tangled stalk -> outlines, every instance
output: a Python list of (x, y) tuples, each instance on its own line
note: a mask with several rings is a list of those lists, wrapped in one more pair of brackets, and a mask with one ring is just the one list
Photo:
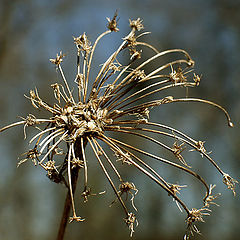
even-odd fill
[[(112, 204), (118, 201), (122, 208), (125, 215), (124, 221), (129, 228), (131, 237), (134, 231), (134, 227), (138, 225), (136, 214), (137, 209), (134, 203), (134, 198), (138, 191), (135, 185), (122, 177), (118, 164), (125, 164), (134, 167), (157, 184), (173, 198), (180, 210), (186, 211), (187, 232), (184, 239), (188, 239), (194, 232), (199, 232), (195, 224), (198, 220), (202, 223), (204, 215), (209, 215), (209, 207), (218, 195), (213, 195), (212, 191), (215, 185), (208, 185), (204, 179), (192, 169), (190, 165), (184, 158), (184, 154), (187, 150), (196, 151), (204, 158), (210, 162), (223, 177), (223, 181), (234, 194), (236, 181), (221, 169), (219, 165), (210, 157), (205, 148), (203, 141), (195, 140), (186, 134), (170, 126), (150, 121), (149, 116), (151, 109), (163, 105), (184, 102), (195, 102), (208, 104), (221, 110), (225, 115), (229, 126), (233, 127), (229, 114), (223, 107), (210, 101), (196, 98), (176, 98), (165, 94), (168, 89), (180, 87), (188, 88), (199, 86), (201, 77), (193, 72), (194, 62), (188, 53), (181, 49), (173, 49), (160, 52), (154, 47), (147, 43), (138, 40), (149, 32), (137, 33), (143, 29), (142, 19), (130, 20), (130, 31), (121, 44), (102, 65), (97, 75), (90, 85), (90, 77), (94, 53), (99, 41), (108, 34), (119, 31), (117, 27), (117, 14), (111, 19), (107, 18), (108, 22), (108, 30), (99, 35), (92, 46), (85, 33), (73, 39), (77, 49), (77, 71), (75, 81), (78, 89), (76, 97), (70, 88), (62, 67), (64, 55), (61, 51), (55, 58), (49, 60), (57, 67), (63, 82), (51, 84), (56, 102), (52, 104), (47, 103), (40, 97), (37, 89), (31, 90), (29, 96), (25, 96), (31, 101), (34, 108), (49, 112), (49, 118), (38, 118), (31, 114), (20, 121), (1, 128), (0, 132), (19, 125), (23, 125), (25, 139), (27, 136), (26, 127), (34, 127), (37, 133), (29, 140), (29, 144), (33, 146), (18, 163), (19, 165), (28, 160), (42, 167), (53, 182), (65, 184), (68, 190), (63, 214), (57, 239), (63, 239), (68, 220), (80, 222), (86, 220), (77, 214), (74, 199), (75, 190), (79, 173), (84, 174), (84, 180), (82, 194), (85, 203), (92, 193), (88, 183), (89, 174), (86, 148), (87, 144), (93, 152), (99, 165), (116, 196)], [(179, 196), (182, 186), (167, 181), (151, 166), (151, 162), (145, 159), (151, 159), (170, 166), (188, 174), (195, 178), (202, 184), (207, 193), (203, 196), (203, 206), (198, 209), (189, 209)], [(134, 136), (139, 139), (143, 139), (171, 153), (174, 158), (170, 160), (136, 146), (128, 140), (128, 136)], [(127, 50), (130, 56), (127, 64), (120, 64), (119, 54)], [(165, 58), (165, 63), (146, 73), (144, 69), (159, 60), (163, 61)], [(146, 47), (152, 51), (152, 56), (145, 60), (140, 61)], [(125, 141), (109, 136), (108, 132), (116, 132), (124, 137)], [(130, 195), (130, 208), (123, 198), (123, 194)], [(159, 137), (164, 137), (173, 141), (172, 145), (163, 142)], [(56, 162), (57, 155), (63, 155), (61, 162)], [(162, 93), (162, 98), (154, 99), (157, 93)], [(112, 151), (114, 157), (109, 155), (108, 150)], [(174, 56), (174, 60), (168, 60), (170, 56)], [(72, 217), (68, 217), (72, 208)], [(61, 145), (65, 145), (65, 149), (61, 149)], [(117, 178), (117, 182), (112, 179)]]

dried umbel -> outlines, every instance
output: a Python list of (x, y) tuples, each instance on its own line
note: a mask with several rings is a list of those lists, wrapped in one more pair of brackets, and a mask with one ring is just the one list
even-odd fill
[[(40, 118), (30, 114), (21, 121), (9, 125), (0, 129), (1, 132), (14, 126), (23, 125), (24, 131), (24, 138), (26, 138), (26, 128), (30, 126), (36, 128), (36, 134), (30, 139), (29, 144), (33, 146), (25, 155), (24, 159), (20, 160), (19, 164), (29, 160), (43, 168), (51, 180), (57, 183), (64, 183), (68, 189), (63, 217), (59, 232), (58, 239), (62, 239), (71, 206), (73, 214), (69, 221), (83, 221), (84, 219), (76, 214), (74, 202), (74, 194), (79, 172), (84, 175), (84, 187), (82, 193), (85, 202), (92, 193), (88, 183), (88, 163), (94, 159), (87, 159), (86, 145), (88, 145), (95, 155), (100, 167), (104, 173), (116, 196), (114, 202), (118, 201), (122, 207), (125, 214), (124, 220), (128, 226), (132, 235), (134, 228), (138, 223), (136, 217), (136, 207), (133, 201), (138, 190), (134, 183), (124, 179), (118, 166), (124, 164), (134, 167), (160, 186), (177, 204), (180, 210), (184, 210), (187, 215), (186, 219), (188, 231), (187, 238), (195, 231), (199, 232), (194, 224), (198, 221), (203, 222), (203, 215), (209, 215), (209, 206), (218, 195), (212, 195), (213, 186), (206, 183), (204, 179), (193, 170), (183, 157), (184, 152), (194, 150), (211, 163), (223, 177), (223, 182), (235, 193), (235, 180), (225, 173), (209, 155), (205, 149), (203, 141), (195, 140), (173, 127), (150, 121), (149, 114), (152, 108), (163, 105), (184, 102), (197, 102), (211, 105), (223, 111), (231, 128), (233, 125), (226, 110), (217, 104), (206, 100), (186, 97), (180, 98), (175, 98), (166, 94), (168, 89), (180, 87), (186, 88), (199, 86), (200, 76), (192, 72), (194, 63), (189, 54), (181, 49), (175, 49), (159, 52), (150, 44), (137, 40), (146, 33), (137, 34), (143, 28), (142, 19), (130, 20), (130, 33), (124, 38), (121, 44), (101, 66), (99, 71), (90, 86), (90, 75), (94, 53), (97, 45), (102, 38), (110, 33), (120, 31), (117, 27), (117, 14), (112, 19), (108, 19), (108, 30), (101, 34), (92, 45), (85, 33), (73, 39), (77, 49), (77, 70), (75, 82), (78, 89), (77, 95), (70, 88), (62, 68), (64, 55), (61, 51), (55, 58), (50, 60), (57, 68), (64, 82), (51, 84), (56, 102), (51, 104), (44, 101), (40, 96), (37, 89), (30, 91), (30, 95), (26, 96), (35, 108), (49, 112), (49, 118)], [(203, 206), (199, 209), (189, 209), (179, 196), (182, 186), (165, 180), (151, 165), (150, 161), (146, 160), (146, 156), (163, 164), (171, 166), (197, 179), (207, 191), (203, 199)], [(172, 159), (170, 160), (134, 145), (128, 136), (134, 136), (139, 139), (143, 139), (172, 153)], [(120, 63), (119, 54), (127, 50), (130, 55), (128, 64)], [(147, 73), (144, 69), (159, 59), (166, 62)], [(144, 54), (146, 48), (150, 49), (153, 55), (146, 60), (139, 60)], [(109, 136), (108, 132), (116, 132), (125, 137), (123, 141)], [(163, 136), (173, 141), (172, 145), (163, 142)], [(162, 98), (154, 100), (156, 93), (162, 93)], [(170, 61), (168, 56), (175, 56), (179, 56)], [(63, 156), (60, 163), (58, 155)], [(64, 144), (65, 150), (60, 148)], [(113, 154), (109, 155), (109, 149)], [(130, 200), (130, 204), (125, 203)]]

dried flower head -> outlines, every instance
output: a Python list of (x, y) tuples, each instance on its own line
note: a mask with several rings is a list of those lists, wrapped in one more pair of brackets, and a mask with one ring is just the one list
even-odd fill
[(119, 30), (117, 27), (117, 11), (116, 11), (113, 18), (111, 19), (107, 17), (108, 24), (107, 27), (109, 30), (116, 32), (120, 31)]
[(185, 236), (184, 235), (184, 239), (189, 239), (191, 235), (193, 236), (195, 232), (199, 234), (200, 234), (200, 232), (196, 225), (195, 226), (195, 222), (204, 222), (203, 216), (207, 216), (211, 215), (208, 213), (212, 211), (207, 208), (208, 207), (202, 207), (204, 208), (196, 209), (194, 208), (190, 210), (189, 214), (186, 220), (187, 224), (187, 232)]
[(227, 185), (228, 189), (232, 190), (232, 191), (235, 197), (236, 193), (235, 190), (235, 186), (238, 182), (238, 181), (234, 179), (228, 174), (227, 173), (223, 173), (223, 183)]
[[(223, 177), (223, 182), (235, 193), (235, 180), (225, 173), (209, 155), (203, 145), (203, 141), (195, 140), (184, 133), (170, 126), (150, 121), (150, 112), (154, 107), (181, 102), (197, 102), (211, 105), (223, 111), (227, 119), (229, 126), (233, 126), (228, 113), (225, 109), (217, 104), (207, 100), (186, 97), (178, 98), (166, 94), (165, 90), (172, 88), (181, 87), (185, 88), (198, 86), (200, 82), (200, 77), (194, 73), (189, 79), (194, 62), (186, 51), (181, 49), (174, 49), (161, 52), (149, 44), (137, 40), (148, 32), (137, 35), (136, 32), (143, 29), (142, 19), (130, 20), (130, 31), (121, 44), (101, 66), (98, 73), (90, 85), (90, 77), (93, 58), (96, 47), (101, 39), (112, 32), (118, 31), (117, 24), (117, 14), (111, 19), (107, 18), (108, 22), (108, 30), (101, 34), (92, 46), (85, 33), (73, 39), (77, 49), (77, 68), (75, 81), (78, 89), (77, 94), (71, 90), (65, 77), (62, 65), (64, 54), (57, 54), (56, 58), (49, 60), (57, 67), (63, 82), (51, 84), (56, 102), (52, 104), (48, 103), (41, 98), (37, 89), (30, 91), (30, 95), (26, 96), (31, 102), (34, 108), (41, 109), (49, 113), (49, 118), (34, 117), (31, 113), (20, 121), (1, 128), (0, 132), (15, 126), (22, 125), (24, 130), (24, 138), (26, 138), (26, 127), (34, 127), (37, 133), (29, 140), (29, 144), (33, 146), (26, 154), (26, 159), (20, 160), (19, 164), (29, 160), (43, 168), (51, 180), (57, 183), (64, 183), (68, 189), (68, 193), (65, 205), (65, 209), (72, 207), (72, 216), (69, 221), (83, 221), (84, 218), (77, 216), (74, 201), (74, 194), (79, 173), (84, 174), (84, 184), (82, 195), (85, 202), (91, 194), (92, 196), (88, 181), (89, 175), (86, 147), (88, 145), (95, 155), (97, 161), (124, 211), (125, 216), (124, 220), (128, 226), (132, 235), (134, 228), (138, 223), (135, 215), (127, 206), (128, 198), (123, 199), (123, 194), (131, 195), (130, 208), (137, 210), (133, 202), (134, 197), (138, 191), (133, 183), (122, 177), (121, 170), (118, 166), (124, 164), (134, 167), (157, 184), (172, 197), (179, 207), (186, 211), (188, 228), (191, 233), (199, 231), (193, 223), (197, 221), (203, 221), (203, 215), (208, 215), (210, 203), (217, 197), (211, 195), (213, 187), (208, 185), (202, 177), (189, 167), (182, 155), (184, 151), (191, 149), (197, 151), (212, 164)], [(151, 161), (146, 161), (145, 156), (189, 174), (200, 182), (206, 190), (206, 194), (203, 198), (204, 208), (190, 210), (178, 195), (181, 187), (187, 187), (166, 181), (151, 165)], [(151, 149), (147, 151), (140, 147), (135, 146), (134, 142), (130, 140), (129, 136), (134, 136), (139, 139), (144, 139), (149, 142), (172, 153), (172, 159), (167, 159), (160, 156)], [(165, 64), (159, 66), (147, 73), (143, 69), (159, 59), (165, 60)], [(126, 65), (118, 59), (119, 54), (125, 51), (130, 51), (130, 57)], [(138, 62), (146, 47), (152, 51), (152, 56), (145, 60)], [(66, 210), (60, 228), (59, 237), (64, 231), (69, 212)], [(125, 137), (123, 141), (109, 136), (108, 132), (115, 132)], [(165, 141), (161, 137), (174, 140), (174, 144), (169, 146), (169, 141)], [(171, 60), (166, 56), (179, 54), (178, 58)], [(161, 93), (163, 97), (154, 100), (155, 93)], [(106, 148), (112, 151), (111, 157)], [(59, 156), (64, 155), (60, 161)]]

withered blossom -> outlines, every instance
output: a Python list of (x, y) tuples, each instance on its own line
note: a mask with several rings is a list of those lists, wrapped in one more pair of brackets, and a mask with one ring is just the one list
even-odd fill
[[(32, 147), (18, 165), (28, 160), (42, 167), (53, 182), (65, 184), (68, 190), (66, 201), (57, 239), (63, 239), (67, 221), (84, 221), (84, 218), (77, 215), (74, 200), (74, 194), (79, 173), (84, 175), (82, 196), (85, 203), (92, 194), (87, 180), (92, 176), (88, 170), (88, 159), (86, 149), (87, 144), (93, 152), (99, 165), (102, 170), (125, 214), (124, 221), (128, 226), (132, 235), (138, 223), (135, 213), (137, 209), (133, 202), (135, 196), (138, 191), (134, 183), (123, 177), (118, 166), (124, 164), (134, 167), (161, 187), (176, 202), (178, 207), (186, 212), (186, 219), (188, 232), (185, 237), (199, 231), (195, 225), (197, 221), (203, 222), (203, 215), (209, 215), (209, 206), (218, 195), (212, 195), (213, 184), (209, 186), (206, 182), (190, 165), (183, 157), (184, 152), (194, 150), (211, 163), (223, 177), (223, 181), (234, 194), (236, 181), (223, 171), (209, 155), (204, 146), (204, 141), (194, 139), (173, 127), (150, 121), (150, 113), (153, 108), (158, 108), (166, 104), (195, 102), (209, 104), (221, 110), (225, 114), (229, 126), (234, 127), (226, 110), (219, 105), (210, 101), (196, 98), (176, 98), (167, 94), (165, 90), (178, 87), (186, 88), (199, 86), (201, 77), (195, 73), (191, 74), (193, 70), (194, 62), (188, 53), (181, 49), (173, 49), (160, 52), (154, 47), (147, 43), (138, 41), (140, 37), (150, 32), (138, 33), (143, 27), (142, 19), (130, 20), (130, 32), (106, 61), (102, 64), (98, 73), (90, 85), (90, 77), (94, 52), (100, 40), (105, 36), (113, 32), (117, 32), (117, 14), (111, 19), (107, 18), (108, 24), (108, 30), (99, 35), (92, 46), (85, 33), (73, 39), (77, 49), (77, 68), (75, 81), (78, 89), (77, 94), (71, 90), (62, 68), (64, 54), (60, 52), (55, 59), (50, 59), (60, 73), (63, 82), (51, 84), (56, 103), (50, 104), (41, 99), (37, 89), (30, 91), (30, 95), (26, 96), (31, 102), (34, 108), (45, 110), (49, 113), (49, 118), (40, 118), (30, 114), (21, 121), (9, 125), (0, 129), (0, 132), (15, 126), (23, 125), (24, 131), (24, 138), (26, 138), (26, 128), (30, 126), (36, 128), (36, 134), (28, 141)], [(203, 207), (199, 209), (189, 209), (179, 196), (181, 188), (186, 187), (167, 181), (151, 166), (151, 162), (145, 158), (146, 156), (161, 163), (171, 166), (190, 175), (201, 183), (205, 189), (206, 193), (203, 197)], [(129, 140), (130, 135), (149, 142), (172, 153), (172, 159), (166, 159), (151, 150), (147, 151), (134, 145), (135, 143)], [(146, 67), (159, 59), (166, 62), (149, 72), (145, 72)], [(124, 51), (129, 51), (130, 56), (127, 65), (119, 61), (119, 54)], [(138, 62), (147, 47), (151, 50), (152, 56), (145, 60)], [(123, 141), (109, 135), (109, 132), (115, 132), (125, 137)], [(163, 143), (162, 136), (173, 140), (173, 144)], [(177, 59), (169, 60), (168, 56), (175, 55), (179, 54)], [(155, 99), (156, 93), (161, 93), (163, 97)], [(130, 199), (122, 197), (128, 194), (132, 195)], [(69, 218), (70, 207), (73, 215)], [(65, 144), (65, 150), (59, 149)], [(113, 151), (111, 156), (108, 150)], [(130, 200), (131, 204), (125, 204)]]

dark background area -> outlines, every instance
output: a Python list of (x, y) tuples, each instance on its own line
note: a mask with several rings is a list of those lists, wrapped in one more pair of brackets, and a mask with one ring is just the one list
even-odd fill
[[(240, 79), (240, 2), (236, 0), (171, 0), (167, 1), (159, 0), (121, 0), (117, 1), (103, 0), (98, 1), (88, 0), (53, 1), (39, 0), (0, 0), (0, 127), (18, 120), (17, 116), (25, 116), (32, 111), (31, 103), (22, 96), (37, 86), (43, 99), (52, 99), (49, 95), (49, 85), (58, 79), (54, 66), (48, 61), (61, 50), (67, 55), (63, 66), (68, 79), (72, 83), (76, 74), (75, 55), (75, 48), (72, 37), (86, 32), (92, 43), (106, 28), (106, 17), (111, 17), (118, 8), (120, 31), (100, 43), (101, 47), (97, 50), (93, 69), (97, 69), (116, 48), (122, 39), (128, 32), (128, 19), (140, 17), (144, 20), (145, 31), (152, 32), (144, 39), (160, 50), (179, 48), (187, 50), (196, 62), (195, 69), (198, 74), (202, 74), (202, 81), (200, 87), (191, 90), (191, 95), (216, 102), (228, 109), (235, 125), (232, 130), (228, 127), (223, 114), (213, 107), (195, 103), (168, 107), (149, 115), (154, 120), (180, 129), (196, 139), (206, 141), (207, 150), (212, 151), (211, 156), (225, 171), (238, 180), (240, 169), (239, 131), (240, 105), (239, 97)], [(23, 142), (23, 131), (21, 127), (0, 133), (0, 238), (6, 240), (51, 239), (55, 238), (66, 193), (65, 187), (50, 182), (43, 171), (29, 162), (16, 169), (18, 156), (28, 150), (27, 141)], [(129, 172), (140, 191), (135, 199), (138, 210), (139, 225), (132, 239), (161, 239), (168, 240), (183, 238), (185, 227), (184, 220), (186, 216), (180, 212), (172, 201), (163, 191), (137, 172)], [(106, 194), (92, 197), (87, 204), (77, 201), (78, 210), (87, 220), (82, 223), (74, 223), (68, 226), (66, 239), (129, 239), (129, 232), (122, 220), (123, 215), (118, 205), (108, 208), (113, 196), (107, 182), (95, 163), (91, 163), (92, 181), (96, 192), (107, 190)], [(209, 182), (217, 185), (216, 192), (222, 193), (218, 200), (219, 207), (213, 206), (211, 216), (205, 218), (206, 224), (198, 224), (203, 236), (196, 236), (196, 239), (216, 239), (227, 240), (236, 239), (240, 235), (239, 220), (240, 206), (238, 185), (235, 198), (222, 182), (222, 178), (208, 162), (199, 156), (192, 163)], [(190, 183), (188, 178), (179, 174), (182, 183), (189, 184), (192, 190), (184, 195), (190, 205), (198, 205), (199, 189)], [(176, 173), (166, 169), (165, 175), (171, 177)]]

